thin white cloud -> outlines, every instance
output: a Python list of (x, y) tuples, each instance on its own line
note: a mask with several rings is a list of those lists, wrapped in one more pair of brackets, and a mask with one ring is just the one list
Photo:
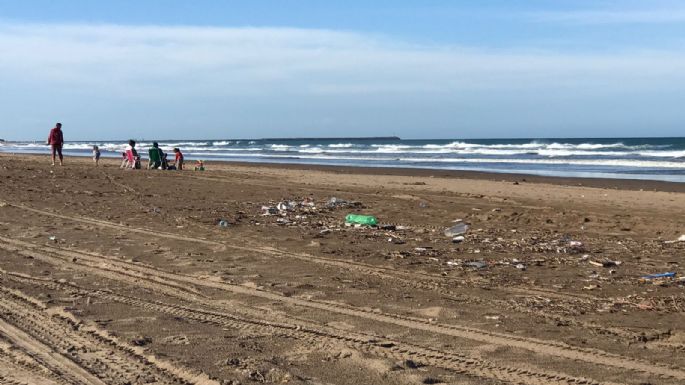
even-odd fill
[(216, 28), (92, 25), (7, 25), (0, 25), (0, 78), (10, 82), (41, 83), (75, 88), (88, 87), (115, 93), (153, 97), (163, 97), (158, 92), (164, 90), (183, 93), (269, 92), (274, 89), (280, 90), (353, 93), (379, 92), (445, 91), (486, 87), (527, 87), (563, 85), (615, 82), (619, 84), (658, 80), (670, 81), (679, 76), (685, 62), (685, 55), (677, 52), (626, 52), (610, 54), (568, 54), (553, 52), (483, 50), (459, 47), (418, 46), (362, 34), (321, 30), (274, 28)]
[[(129, 125), (133, 131), (138, 124), (159, 127), (178, 123), (208, 128), (204, 136), (218, 136), (210, 128), (223, 126), (229, 117), (235, 124), (256, 129), (314, 127), (332, 120), (330, 127), (368, 127), (371, 121), (389, 127), (403, 127), (426, 122), (425, 114), (434, 116), (436, 128), (453, 120), (493, 126), (517, 123), (527, 125), (534, 115), (540, 122), (545, 112), (538, 109), (552, 98), (558, 102), (558, 113), (546, 119), (554, 120), (564, 111), (575, 118), (575, 111), (595, 99), (611, 106), (620, 105), (633, 112), (645, 105), (670, 103), (670, 96), (685, 88), (685, 54), (681, 51), (658, 51), (631, 49), (604, 53), (560, 52), (525, 49), (499, 49), (411, 44), (381, 36), (324, 30), (284, 28), (223, 28), (93, 25), (26, 24), (0, 23), (0, 114), (7, 120), (15, 119), (19, 127), (33, 127), (37, 120), (63, 116), (87, 130), (95, 119), (109, 126)], [(479, 114), (493, 105), (510, 114)], [(455, 117), (457, 105), (462, 107), (459, 117)]]

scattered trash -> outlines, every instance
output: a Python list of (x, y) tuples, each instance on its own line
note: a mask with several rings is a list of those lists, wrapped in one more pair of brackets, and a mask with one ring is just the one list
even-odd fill
[(663, 242), (669, 244), (674, 243), (681, 242), (685, 242), (685, 233), (675, 240), (667, 241)]
[(448, 228), (444, 231), (444, 235), (447, 237), (453, 237), (465, 234), (468, 230), (469, 229), (469, 225), (459, 220), (458, 221), (455, 225), (451, 226), (453, 227)]
[(276, 209), (282, 214), (288, 211), (292, 211), (293, 210), (298, 206), (297, 202), (291, 201), (283, 201), (285, 202), (280, 202), (276, 205)]
[(131, 344), (132, 344), (136, 346), (145, 346), (151, 343), (152, 343), (152, 339), (150, 337), (144, 336), (137, 336), (139, 337), (135, 337), (131, 340)]
[(331, 208), (348, 206), (349, 202), (345, 200), (336, 197), (332, 197), (327, 201), (327, 206)]
[(55, 236), (50, 236), (49, 239), (51, 241), (56, 241), (57, 239), (57, 237)]
[(486, 315), (485, 318), (489, 320), (499, 320), (500, 318), (500, 316), (498, 315)]
[(378, 226), (378, 221), (376, 217), (367, 215), (352, 214), (348, 214), (345, 219), (346, 223), (363, 225), (370, 226)]
[(616, 261), (606, 260), (602, 262), (592, 261), (588, 261), (588, 263), (594, 266), (601, 267), (605, 267), (605, 268), (618, 266), (622, 264), (622, 262), (620, 261)]
[(469, 262), (465, 262), (462, 266), (477, 268), (477, 269), (481, 269), (487, 267), (488, 265), (486, 262), (482, 261), (473, 261)]
[(460, 235), (459, 236), (455, 236), (452, 240), (453, 243), (460, 243), (464, 241), (465, 239), (465, 237)]
[(409, 359), (404, 361), (404, 366), (411, 369), (416, 369), (424, 366), (423, 364), (416, 362), (412, 360)]
[(605, 268), (609, 267), (613, 267), (621, 265), (623, 263), (620, 261), (615, 261), (607, 260), (602, 262), (602, 267), (606, 267)]
[(518, 264), (514, 266), (516, 267), (515, 268), (520, 270), (524, 270), (524, 271), (526, 270), (526, 266), (523, 264)]
[(569, 247), (578, 249), (583, 247), (583, 243), (579, 241), (576, 241), (572, 240), (568, 242), (568, 245)]
[(224, 228), (229, 227), (229, 222), (225, 220), (221, 219), (218, 223), (218, 226)]
[(651, 280), (665, 278), (674, 278), (676, 274), (675, 272), (665, 272), (667, 273), (662, 273), (647, 275), (641, 277), (641, 279), (646, 280)]

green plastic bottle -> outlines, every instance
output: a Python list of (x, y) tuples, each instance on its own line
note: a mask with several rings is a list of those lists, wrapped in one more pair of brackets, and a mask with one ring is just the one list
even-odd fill
[(345, 219), (346, 223), (366, 225), (369, 226), (378, 226), (378, 221), (376, 217), (367, 215), (352, 214), (348, 214)]

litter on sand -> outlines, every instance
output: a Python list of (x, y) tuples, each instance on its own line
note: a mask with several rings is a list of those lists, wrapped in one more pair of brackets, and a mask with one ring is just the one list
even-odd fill
[(664, 272), (666, 273), (661, 273), (648, 275), (642, 276), (641, 279), (648, 280), (658, 279), (665, 278), (674, 278), (676, 274), (675, 272)]

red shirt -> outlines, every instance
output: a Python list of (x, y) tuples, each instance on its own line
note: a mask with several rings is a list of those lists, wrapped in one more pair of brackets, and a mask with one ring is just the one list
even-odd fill
[(51, 129), (48, 139), (48, 144), (53, 145), (57, 145), (61, 146), (64, 143), (62, 131), (56, 127)]
[(182, 162), (183, 158), (183, 154), (179, 151), (180, 152), (176, 152), (175, 156), (175, 160), (178, 162), (180, 159)]

